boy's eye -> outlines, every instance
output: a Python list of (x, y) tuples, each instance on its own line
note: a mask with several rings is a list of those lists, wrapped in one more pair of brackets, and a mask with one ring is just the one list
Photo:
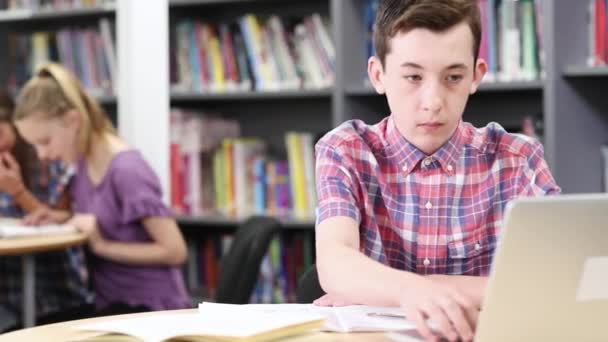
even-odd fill
[(449, 75), (447, 78), (448, 81), (454, 83), (459, 81), (463, 79), (463, 75), (457, 74), (452, 74), (454, 75)]
[(404, 76), (405, 79), (412, 82), (417, 82), (421, 80), (421, 76), (419, 75), (408, 75)]

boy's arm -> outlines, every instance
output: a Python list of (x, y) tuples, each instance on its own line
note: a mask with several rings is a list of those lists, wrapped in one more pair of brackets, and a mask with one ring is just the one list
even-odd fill
[(430, 329), (426, 321), (428, 319), (436, 323), (442, 335), (452, 341), (459, 339), (471, 342), (480, 307), (454, 286), (412, 273), (394, 269), (379, 263), (362, 254), (359, 250), (359, 239), (358, 224), (354, 219), (347, 217), (332, 217), (324, 220), (316, 227), (317, 268), (321, 287), (329, 294), (353, 303), (384, 306), (400, 306), (408, 318), (415, 323), (422, 336), (431, 341), (439, 339)]

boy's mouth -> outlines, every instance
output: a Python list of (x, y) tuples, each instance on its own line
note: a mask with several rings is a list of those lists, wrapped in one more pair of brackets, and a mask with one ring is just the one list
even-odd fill
[(436, 129), (442, 126), (443, 124), (439, 122), (427, 122), (419, 124), (418, 123), (418, 127), (425, 129)]

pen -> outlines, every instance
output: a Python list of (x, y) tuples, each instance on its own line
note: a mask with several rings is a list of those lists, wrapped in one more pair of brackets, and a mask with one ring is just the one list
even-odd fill
[(366, 316), (373, 317), (378, 317), (393, 318), (406, 319), (405, 315), (400, 314), (384, 313), (375, 312), (371, 312), (366, 314), (368, 315)]

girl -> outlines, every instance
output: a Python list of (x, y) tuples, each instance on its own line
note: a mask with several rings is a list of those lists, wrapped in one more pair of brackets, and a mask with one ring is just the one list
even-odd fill
[[(109, 313), (114, 313), (185, 308), (191, 306), (179, 266), (186, 259), (186, 247), (182, 235), (168, 209), (162, 202), (159, 180), (139, 152), (130, 148), (117, 135), (114, 128), (97, 102), (86, 93), (76, 78), (62, 66), (50, 63), (41, 67), (37, 73), (24, 87), (18, 96), (15, 114), (15, 123), (24, 138), (34, 146), (41, 159), (60, 160), (75, 165), (76, 171), (69, 188), (72, 198), (74, 215), (69, 222), (88, 235), (88, 245), (94, 257), (91, 264), (96, 309)], [(47, 209), (35, 214), (34, 220), (49, 214)]]
[[(59, 163), (44, 163), (39, 160), (33, 147), (26, 143), (12, 124), (12, 118), (14, 107), (13, 101), (6, 91), (0, 90), (0, 217), (20, 218), (26, 214), (51, 206), (58, 208), (67, 209), (67, 193), (63, 191), (70, 174), (62, 169)], [(81, 248), (75, 247), (66, 250), (44, 253), (36, 256), (36, 297), (36, 311), (39, 316), (36, 321), (47, 323), (80, 317), (77, 313), (88, 310), (92, 296), (88, 290), (84, 255)], [(0, 332), (17, 328), (21, 319), (22, 291), (22, 267), (20, 258), (15, 256), (2, 256), (0, 260)], [(67, 211), (57, 211), (58, 219), (66, 219), (70, 216)]]

